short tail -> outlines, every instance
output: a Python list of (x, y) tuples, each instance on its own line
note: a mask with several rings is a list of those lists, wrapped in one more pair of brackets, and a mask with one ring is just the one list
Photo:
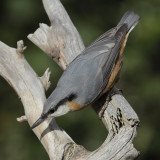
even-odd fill
[(123, 16), (118, 24), (118, 25), (127, 24), (128, 26), (128, 32), (130, 32), (137, 24), (139, 22), (140, 16), (136, 14), (132, 11), (127, 11)]

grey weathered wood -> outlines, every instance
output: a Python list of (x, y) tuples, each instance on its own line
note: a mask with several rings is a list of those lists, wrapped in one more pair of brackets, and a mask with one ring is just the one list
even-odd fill
[[(44, 89), (40, 79), (27, 62), (22, 54), (19, 49), (15, 49), (8, 46), (1, 42), (0, 43), (0, 75), (4, 77), (7, 81), (15, 90), (23, 103), (25, 114), (27, 118), (29, 125), (32, 125), (38, 118), (41, 114), (43, 106), (44, 103), (46, 99)], [(58, 127), (54, 119), (53, 119), (51, 125), (49, 120), (45, 122), (36, 128), (35, 127), (34, 132), (40, 140), (43, 145), (48, 153), (50, 159), (61, 159), (62, 155), (63, 152), (67, 143), (69, 143), (73, 142), (71, 138), (62, 130)], [(21, 40), (19, 43), (18, 41), (18, 46), (23, 46), (23, 44)]]
[[(134, 147), (132, 143), (133, 140), (136, 135), (136, 129), (139, 122), (137, 115), (123, 96), (119, 94), (113, 96), (110, 102), (104, 97), (95, 103), (93, 106), (99, 116), (109, 132), (108, 136), (102, 145), (96, 150), (92, 152), (87, 151), (84, 147), (76, 144), (74, 142), (67, 134), (67, 133), (59, 128), (54, 119), (46, 121), (36, 128), (35, 127), (34, 132), (40, 140), (49, 155), (50, 159), (57, 160), (63, 159), (68, 160), (77, 160), (75, 159), (84, 160), (106, 160), (130, 159), (134, 159), (138, 156), (138, 152)], [(48, 80), (49, 78), (49, 70), (46, 71), (43, 77), (39, 78), (27, 62), (22, 53), (25, 48), (24, 47), (22, 41), (18, 43), (17, 49), (11, 48), (0, 41), (0, 73), (16, 91), (22, 101), (27, 119), (30, 126), (40, 116), (45, 99), (45, 92), (44, 88), (47, 89), (50, 84)], [(77, 55), (81, 53), (84, 48), (84, 45), (78, 32), (72, 23), (67, 13), (59, 0), (42, 0), (46, 11), (51, 22), (51, 26), (44, 24), (40, 24), (40, 27), (34, 33), (29, 35), (28, 38), (54, 60), (64, 69)], [(96, 107), (104, 100), (106, 101), (102, 108)], [(22, 117), (18, 121), (22, 121), (26, 118)]]
[(59, 1), (60, 0), (43, 0), (44, 7), (46, 11), (51, 22), (51, 26), (49, 26), (45, 24), (40, 24), (40, 28), (38, 28), (34, 34), (32, 34), (28, 35), (28, 38), (46, 53), (51, 57), (64, 69), (65, 69), (70, 62), (85, 48), (80, 36), (77, 30), (72, 23), (67, 13), (62, 5)]

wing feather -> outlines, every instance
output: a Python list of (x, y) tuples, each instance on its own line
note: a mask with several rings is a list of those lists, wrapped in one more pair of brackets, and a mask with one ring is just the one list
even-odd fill
[[(105, 82), (105, 86), (108, 81), (113, 68), (114, 68), (115, 65), (119, 55), (121, 47), (127, 31), (127, 26), (128, 25), (124, 24), (120, 26), (118, 26), (108, 31), (101, 36), (96, 40), (88, 47), (83, 51), (81, 56), (79, 57), (82, 58), (88, 59), (92, 58), (96, 58), (99, 64), (100, 65), (96, 67), (99, 67), (101, 70), (101, 72), (98, 71), (99, 74), (97, 74), (97, 76), (101, 76), (102, 75), (98, 75), (101, 74), (103, 75), (103, 82)], [(103, 57), (102, 55), (103, 53)]]
[[(116, 29), (111, 30), (99, 38), (92, 44), (88, 47), (76, 58), (71, 63), (64, 72), (58, 83), (58, 86), (63, 86), (64, 89), (65, 87), (65, 92), (70, 92), (72, 87), (73, 92), (77, 92), (82, 95), (80, 96), (85, 96), (85, 102), (80, 102), (82, 99), (78, 101), (82, 104), (88, 104), (97, 98), (102, 91), (103, 91), (106, 86), (108, 82), (113, 69), (117, 61), (120, 54), (120, 49), (127, 30), (127, 25), (122, 25), (116, 32)], [(77, 82), (81, 87), (76, 87)], [(91, 83), (92, 81), (92, 85), (88, 85)], [(114, 35), (115, 36), (110, 36), (110, 35)]]

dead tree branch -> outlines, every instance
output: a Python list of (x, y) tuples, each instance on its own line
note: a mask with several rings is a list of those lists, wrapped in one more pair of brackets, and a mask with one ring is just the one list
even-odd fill
[[(136, 114), (132, 108), (122, 95), (118, 94), (113, 96), (109, 103), (105, 96), (93, 105), (94, 108), (109, 132), (108, 136), (102, 145), (96, 150), (92, 152), (87, 151), (83, 146), (78, 145), (68, 136), (66, 132), (59, 128), (54, 119), (46, 121), (33, 130), (41, 142), (52, 160), (58, 160), (62, 159), (67, 160), (107, 160), (134, 159), (138, 156), (138, 152), (134, 147), (132, 142), (136, 135), (136, 130), (139, 120)], [(45, 90), (47, 90), (50, 85), (49, 78), (50, 73), (48, 68), (43, 77), (39, 78), (25, 59), (23, 54), (24, 48), (23, 41), (19, 41), (17, 45), (17, 49), (11, 48), (0, 41), (0, 75), (5, 78), (10, 85), (14, 88), (21, 100), (24, 106), (25, 116), (21, 117), (17, 120), (21, 121), (28, 120), (29, 125), (32, 125), (39, 117), (42, 111), (43, 105), (46, 99), (45, 94)], [(59, 0), (43, 0), (44, 7), (47, 13), (51, 23), (51, 27), (45, 24), (40, 24), (40, 28), (37, 29), (34, 34), (30, 34), (28, 38), (41, 49), (64, 69), (77, 55), (81, 53), (84, 48), (84, 45), (78, 32), (72, 23), (67, 13)], [(99, 109), (100, 103), (105, 100), (105, 104)]]

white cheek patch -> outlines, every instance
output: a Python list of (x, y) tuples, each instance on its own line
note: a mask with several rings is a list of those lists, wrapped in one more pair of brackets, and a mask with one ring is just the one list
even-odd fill
[(70, 108), (66, 105), (62, 105), (58, 106), (58, 108), (54, 113), (49, 116), (53, 117), (58, 117), (63, 115), (69, 112), (70, 112)]

